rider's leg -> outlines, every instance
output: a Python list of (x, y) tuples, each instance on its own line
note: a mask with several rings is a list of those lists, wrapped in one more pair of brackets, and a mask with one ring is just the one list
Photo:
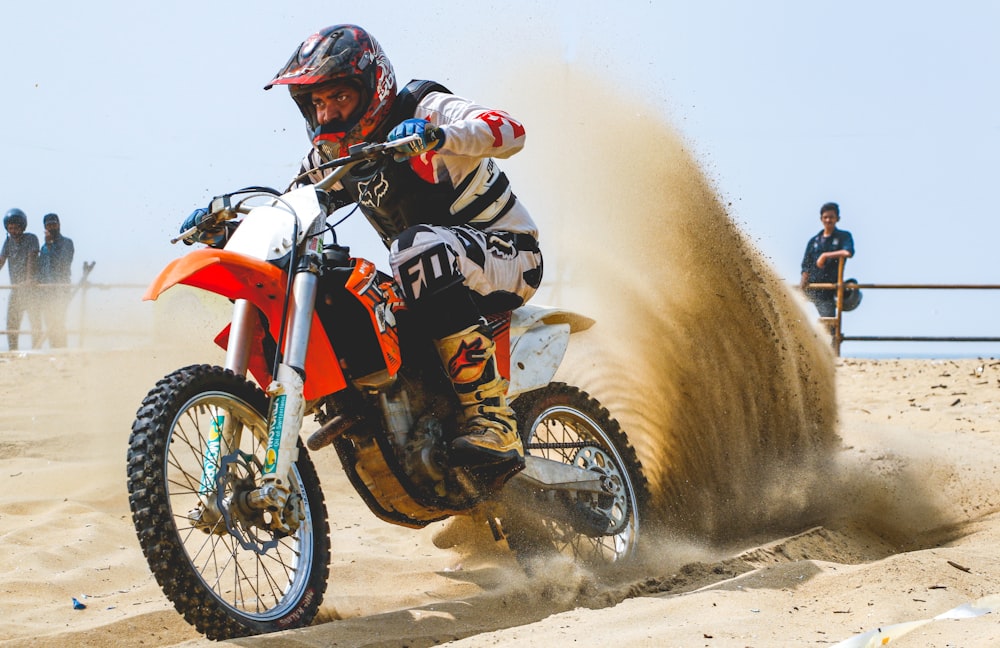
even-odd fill
[(517, 432), (513, 413), (506, 400), (507, 381), (498, 372), (492, 333), (483, 321), (466, 276), (461, 269), (471, 248), (478, 258), (488, 258), (485, 237), (479, 232), (420, 225), (406, 230), (393, 242), (390, 263), (410, 310), (428, 336), (433, 340), (465, 414), (465, 428), (452, 444), (457, 461), (471, 465), (523, 462), (523, 448)]
[(499, 372), (495, 354), (495, 344), (488, 326), (484, 321), (435, 340), (438, 353), (465, 413), (465, 432), (451, 443), (459, 461), (466, 464), (523, 463), (524, 453), (513, 412), (506, 400), (507, 382)]

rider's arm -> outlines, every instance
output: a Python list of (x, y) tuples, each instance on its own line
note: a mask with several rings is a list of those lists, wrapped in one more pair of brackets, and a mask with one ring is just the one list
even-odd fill
[(422, 99), (416, 110), (415, 116), (430, 121), (445, 131), (445, 141), (439, 153), (482, 158), (486, 157), (507, 158), (523, 149), (525, 138), (525, 128), (504, 111), (487, 108), (458, 96), (439, 92), (432, 92)]

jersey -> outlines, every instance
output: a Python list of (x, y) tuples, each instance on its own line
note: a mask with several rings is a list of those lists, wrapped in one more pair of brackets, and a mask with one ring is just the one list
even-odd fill
[(854, 252), (853, 238), (850, 232), (835, 228), (833, 233), (827, 237), (821, 231), (808, 242), (802, 261), (801, 271), (808, 274), (809, 283), (837, 283), (839, 263), (835, 262), (825, 263), (823, 268), (816, 267), (816, 261), (823, 253), (841, 250), (847, 250), (853, 258)]
[[(441, 148), (397, 163), (390, 156), (381, 161), (356, 167), (332, 189), (334, 204), (340, 206), (356, 203), (388, 247), (392, 240), (407, 228), (420, 224), (447, 226), (467, 225), (483, 231), (501, 231), (528, 235), (537, 239), (537, 228), (528, 211), (513, 193), (510, 182), (495, 160), (513, 156), (524, 147), (525, 128), (505, 112), (488, 108), (449, 92), (439, 84), (427, 81), (413, 81), (400, 92), (384, 126), (372, 137), (373, 141), (383, 141), (389, 129), (408, 118), (425, 119), (442, 130), (446, 139)], [(318, 182), (326, 173), (316, 168), (330, 159), (319, 149), (314, 147), (304, 158), (300, 170), (301, 184)]]

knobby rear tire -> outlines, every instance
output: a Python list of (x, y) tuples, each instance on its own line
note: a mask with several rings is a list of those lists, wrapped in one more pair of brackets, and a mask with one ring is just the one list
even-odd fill
[[(224, 493), (247, 488), (263, 463), (267, 432), (268, 399), (258, 386), (220, 367), (193, 364), (167, 375), (149, 392), (138, 411), (131, 431), (127, 461), (129, 501), (139, 542), (158, 584), (182, 616), (209, 639), (220, 640), (305, 626), (315, 618), (326, 589), (330, 557), (329, 528), (324, 499), (314, 465), (300, 440), (298, 457), (291, 472), (291, 491), (301, 496), (304, 519), (293, 535), (278, 535), (233, 504), (229, 520), (223, 518), (197, 529), (189, 514), (203, 499), (215, 500), (220, 483)], [(239, 450), (210, 462), (221, 477), (213, 482), (202, 475), (209, 437), (227, 417), (242, 430)]]
[(578, 528), (546, 517), (544, 501), (532, 506), (513, 508), (502, 522), (509, 546), (524, 567), (531, 570), (534, 561), (561, 555), (600, 571), (621, 565), (636, 556), (642, 526), (646, 521), (651, 499), (647, 480), (636, 454), (619, 424), (599, 402), (579, 388), (562, 383), (551, 383), (545, 387), (521, 395), (512, 402), (527, 453), (590, 469), (614, 482), (617, 489), (614, 506), (608, 507), (613, 517), (621, 519), (618, 531), (602, 535), (581, 533)]

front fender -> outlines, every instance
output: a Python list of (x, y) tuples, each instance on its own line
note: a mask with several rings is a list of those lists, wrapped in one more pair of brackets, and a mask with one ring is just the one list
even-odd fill
[[(221, 249), (205, 248), (196, 250), (169, 263), (152, 282), (143, 296), (143, 300), (155, 300), (165, 291), (178, 284), (199, 288), (232, 299), (244, 299), (255, 305), (265, 316), (272, 339), (279, 340), (283, 305), (287, 287), (287, 273), (272, 264), (240, 254)], [(308, 400), (341, 390), (347, 385), (336, 356), (319, 318), (314, 314), (310, 329), (309, 350), (305, 366), (306, 375), (304, 397)], [(269, 374), (261, 377), (259, 369), (253, 372), (258, 382), (266, 386), (272, 380)], [(251, 366), (267, 367), (267, 363), (251, 362)], [(263, 356), (263, 349), (254, 349), (252, 353)]]

